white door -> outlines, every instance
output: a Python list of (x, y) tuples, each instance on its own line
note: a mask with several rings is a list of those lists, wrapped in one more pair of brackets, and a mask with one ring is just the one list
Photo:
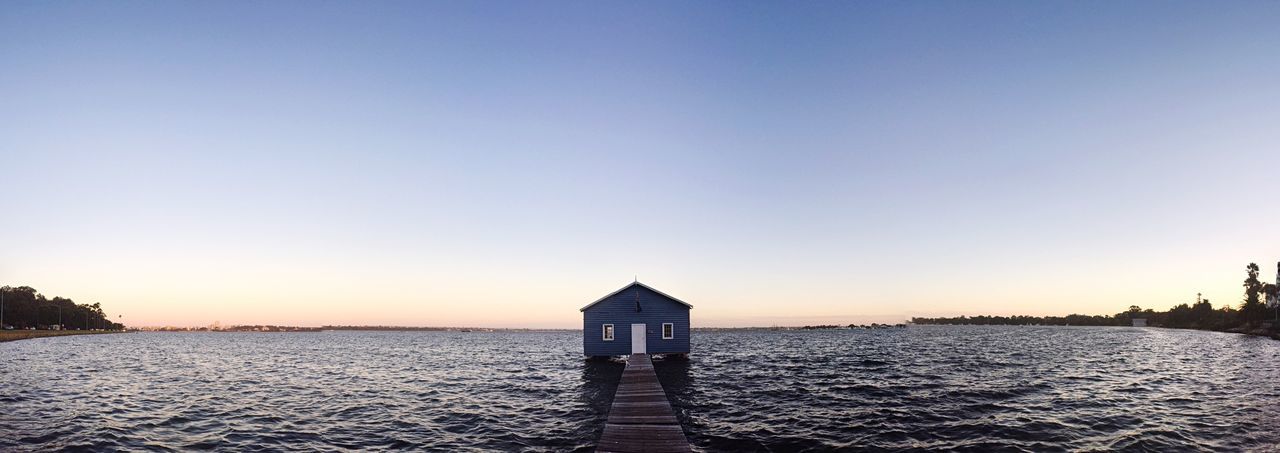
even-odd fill
[(633, 354), (640, 353), (646, 353), (646, 324), (631, 324), (631, 332), (632, 352)]

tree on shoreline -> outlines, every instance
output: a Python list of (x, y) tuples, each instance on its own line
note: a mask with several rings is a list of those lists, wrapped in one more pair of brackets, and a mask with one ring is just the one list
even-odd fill
[[(914, 317), (911, 322), (918, 324), (935, 324), (958, 325), (968, 324), (987, 325), (1049, 325), (1098, 326), (1129, 326), (1133, 317), (1146, 317), (1150, 326), (1212, 330), (1247, 330), (1255, 328), (1268, 318), (1270, 308), (1259, 300), (1259, 294), (1266, 295), (1269, 303), (1276, 301), (1276, 317), (1280, 319), (1280, 281), (1274, 284), (1261, 282), (1258, 278), (1260, 270), (1256, 262), (1246, 265), (1247, 277), (1244, 281), (1245, 297), (1238, 311), (1228, 304), (1216, 309), (1199, 292), (1193, 306), (1185, 303), (1176, 304), (1167, 311), (1160, 312), (1131, 305), (1128, 310), (1118, 313), (1111, 317), (1082, 315), (1070, 315), (1065, 317), (1051, 316), (1038, 317), (1034, 316), (968, 316), (930, 318)], [(1277, 279), (1280, 280), (1280, 264), (1277, 262)]]
[(99, 303), (87, 304), (76, 304), (73, 300), (61, 297), (47, 298), (36, 290), (28, 286), (15, 287), (5, 286), (0, 288), (0, 293), (3, 293), (3, 324), (19, 329), (32, 328), (47, 328), (61, 322), (65, 329), (107, 329), (116, 330), (123, 329), (123, 325), (111, 322)]
[(1150, 326), (1215, 330), (1226, 330), (1239, 326), (1241, 317), (1238, 311), (1227, 305), (1215, 310), (1209, 300), (1198, 295), (1194, 306), (1186, 303), (1177, 304), (1167, 311), (1161, 312), (1132, 305), (1127, 310), (1111, 316), (1074, 314), (1066, 316), (969, 316), (929, 318), (917, 317), (911, 319), (916, 324), (961, 325), (1059, 325), (1082, 326), (1130, 326), (1134, 317), (1146, 317)]
[(1263, 284), (1258, 280), (1259, 272), (1259, 266), (1255, 263), (1249, 263), (1246, 268), (1247, 272), (1247, 277), (1243, 283), (1245, 290), (1245, 297), (1240, 310), (1243, 321), (1247, 324), (1253, 324), (1261, 321), (1265, 318), (1266, 307), (1259, 301), (1259, 295), (1263, 290)]

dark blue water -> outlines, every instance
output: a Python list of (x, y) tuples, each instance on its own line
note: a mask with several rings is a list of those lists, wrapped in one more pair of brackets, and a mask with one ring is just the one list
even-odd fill
[[(658, 362), (657, 371), (694, 447), (705, 450), (899, 450), (940, 449), (1053, 451), (1058, 450), (1271, 450), (1280, 442), (1280, 341), (1208, 332), (1157, 329), (1025, 327), (914, 327), (899, 330), (787, 332), (694, 332), (694, 355), (687, 361)], [(590, 450), (600, 434), (622, 364), (582, 361), (579, 332), (527, 333), (325, 332), (321, 333), (148, 333), (35, 339), (0, 344), (0, 450), (113, 449), (322, 450), (349, 449), (510, 450)]]

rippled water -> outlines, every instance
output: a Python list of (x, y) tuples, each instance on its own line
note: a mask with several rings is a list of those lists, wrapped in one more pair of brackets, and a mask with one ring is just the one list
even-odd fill
[[(694, 355), (687, 361), (658, 362), (657, 370), (693, 446), (705, 450), (962, 449), (1081, 450), (1270, 450), (1280, 443), (1280, 341), (1212, 332), (1153, 329), (1029, 327), (914, 327), (896, 330), (788, 332), (694, 332)], [(0, 450), (42, 450), (72, 448), (268, 450), (403, 449), (462, 450), (589, 450), (599, 437), (622, 364), (582, 361), (580, 333), (325, 332), (321, 333), (148, 333), (50, 338), (0, 343)]]

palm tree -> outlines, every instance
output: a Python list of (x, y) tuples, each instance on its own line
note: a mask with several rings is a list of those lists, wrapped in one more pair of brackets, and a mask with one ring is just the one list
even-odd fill
[(1244, 280), (1243, 285), (1245, 289), (1245, 299), (1241, 306), (1241, 314), (1246, 323), (1250, 323), (1261, 320), (1265, 315), (1265, 307), (1259, 302), (1259, 293), (1263, 291), (1263, 284), (1258, 280), (1259, 270), (1259, 266), (1255, 263), (1249, 263), (1246, 268), (1248, 277)]

